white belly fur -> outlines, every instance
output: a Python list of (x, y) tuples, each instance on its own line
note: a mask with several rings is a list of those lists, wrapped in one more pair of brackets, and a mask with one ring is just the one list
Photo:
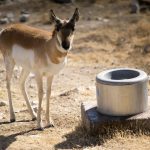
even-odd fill
[(28, 50), (16, 44), (14, 46), (13, 44), (12, 51), (12, 55), (15, 61), (16, 65), (22, 66), (22, 67), (31, 69), (34, 65), (34, 51), (32, 49), (28, 49)]
[[(34, 72), (36, 68), (36, 64), (33, 62), (35, 62), (34, 59), (35, 59), (34, 52), (32, 49), (26, 49), (16, 44), (14, 46), (13, 44), (12, 51), (12, 55), (15, 61), (16, 65), (20, 66), (26, 69), (28, 69), (32, 72)], [(51, 74), (53, 75), (58, 73), (65, 65), (67, 63), (67, 59), (66, 57), (62, 59), (60, 63), (58, 64), (56, 64), (52, 63), (48, 56), (46, 54), (47, 58), (48, 65), (41, 68), (40, 67), (39, 69), (37, 65), (38, 71), (40, 71), (42, 73)]]

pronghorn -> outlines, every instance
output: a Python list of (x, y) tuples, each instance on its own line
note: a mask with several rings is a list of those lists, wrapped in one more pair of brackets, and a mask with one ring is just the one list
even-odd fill
[(46, 74), (47, 82), (46, 110), (46, 123), (45, 127), (53, 126), (52, 121), (49, 116), (49, 101), (51, 93), (51, 87), (53, 76), (59, 72), (63, 68), (67, 62), (67, 55), (72, 46), (75, 24), (79, 19), (79, 12), (77, 8), (76, 8), (74, 13), (70, 20), (62, 20), (57, 17), (51, 9), (50, 14), (50, 21), (55, 24), (55, 28), (52, 33), (47, 31), (31, 27), (21, 24), (15, 24), (9, 25), (0, 32), (0, 49), (4, 58), (4, 62), (6, 67), (6, 80), (7, 84), (6, 84), (8, 95), (9, 102), (10, 118), (10, 122), (15, 122), (15, 116), (12, 102), (11, 89), (11, 80), (13, 72), (14, 66), (18, 65), (22, 67), (22, 71), (20, 77), (20, 87), (25, 100), (29, 110), (32, 120), (35, 120), (36, 118), (35, 112), (33, 110), (29, 101), (25, 86), (26, 80), (30, 72), (34, 73), (37, 84), (38, 90), (38, 100), (39, 98), (37, 117), (37, 129), (43, 129), (41, 117), (41, 107), (43, 96), (43, 75)]

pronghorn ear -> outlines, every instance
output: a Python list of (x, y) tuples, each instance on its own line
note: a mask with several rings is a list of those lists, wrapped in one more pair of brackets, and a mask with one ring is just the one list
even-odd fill
[(80, 9), (76, 8), (74, 13), (71, 19), (70, 20), (71, 23), (75, 24), (75, 21), (76, 23), (79, 19), (79, 10)]
[(60, 19), (55, 15), (53, 10), (50, 10), (50, 23), (60, 24), (61, 23), (61, 19)]

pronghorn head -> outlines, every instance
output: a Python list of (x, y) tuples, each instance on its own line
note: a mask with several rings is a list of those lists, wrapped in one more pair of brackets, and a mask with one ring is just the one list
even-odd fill
[(73, 34), (75, 29), (75, 25), (76, 23), (79, 19), (79, 13), (78, 8), (76, 8), (74, 13), (71, 19), (67, 20), (62, 20), (57, 17), (54, 13), (52, 9), (50, 12), (50, 19), (52, 23), (55, 23), (55, 31), (59, 47), (60, 45), (62, 49), (63, 48), (64, 51), (67, 51), (71, 49), (73, 40)]

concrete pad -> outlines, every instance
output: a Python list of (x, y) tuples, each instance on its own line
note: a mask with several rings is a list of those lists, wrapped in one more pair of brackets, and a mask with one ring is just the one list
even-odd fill
[(97, 111), (97, 105), (96, 101), (92, 101), (84, 102), (81, 104), (81, 111), (82, 121), (83, 125), (87, 131), (91, 134), (101, 133), (105, 133), (107, 129), (114, 128), (121, 130), (119, 129), (131, 130), (135, 131), (139, 130), (143, 130), (145, 131), (150, 130), (150, 98), (149, 101), (149, 106), (147, 111), (136, 115), (128, 116), (110, 116), (102, 114)]

